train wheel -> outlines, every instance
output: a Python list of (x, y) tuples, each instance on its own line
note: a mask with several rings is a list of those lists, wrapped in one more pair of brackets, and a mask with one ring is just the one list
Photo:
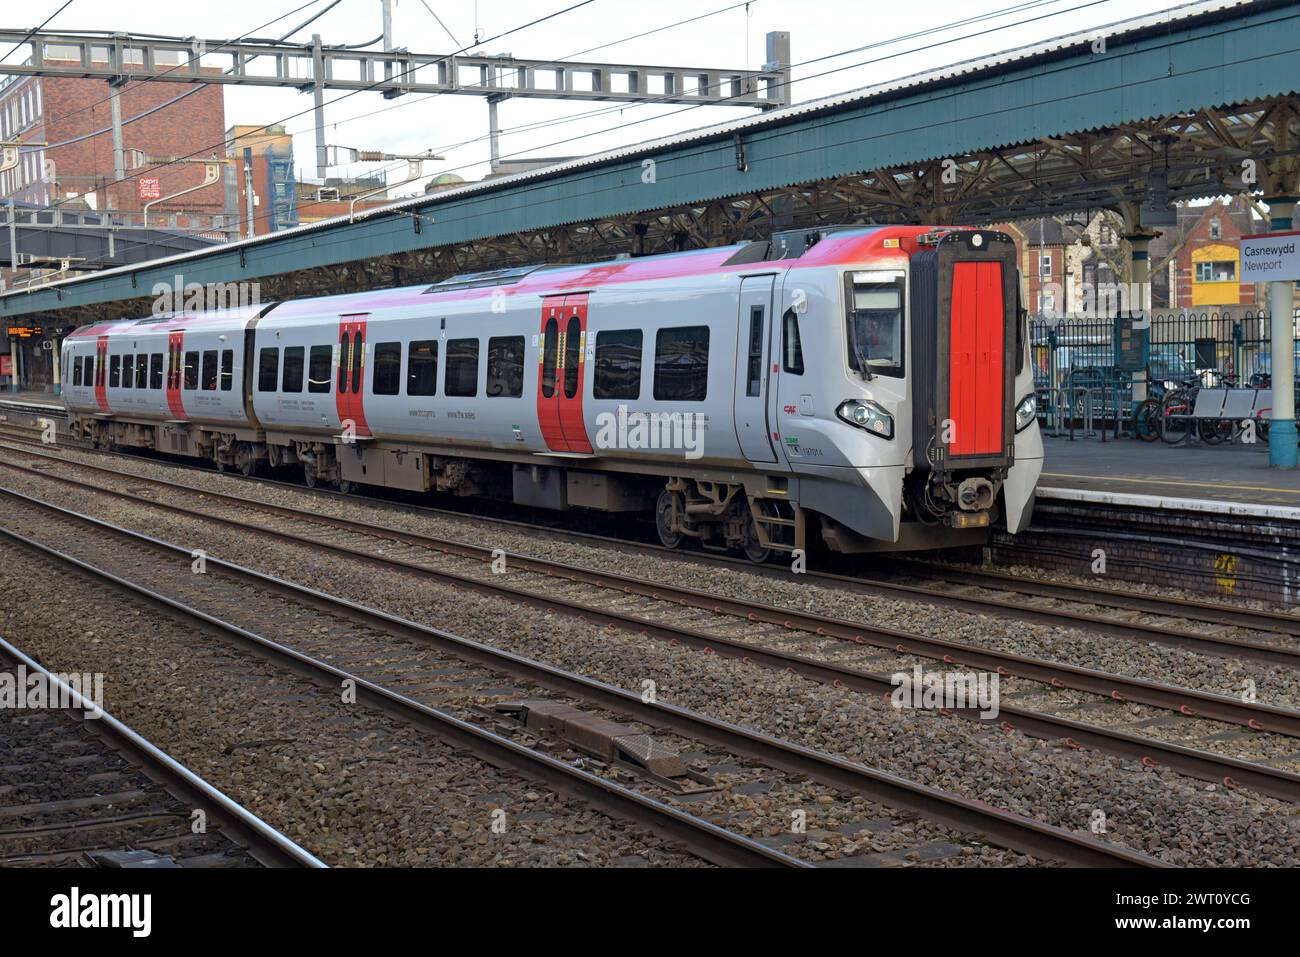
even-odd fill
[(743, 552), (748, 559), (756, 564), (763, 564), (770, 560), (773, 553), (773, 549), (762, 544), (758, 535), (757, 526), (751, 512), (746, 519), (741, 546)]
[(346, 480), (339, 479), (336, 484), (339, 492), (346, 495), (352, 493), (356, 488), (356, 483)]
[(304, 462), (304, 484), (309, 488), (316, 488), (317, 484), (317, 478), (314, 464), (309, 462)]
[(252, 445), (247, 443), (241, 443), (236, 452), (236, 460), (241, 474), (248, 478), (255, 475), (257, 471), (257, 461), (255, 451)]
[(656, 508), (656, 525), (661, 543), (668, 548), (676, 548), (680, 546), (683, 536), (673, 529), (673, 514), (676, 509), (680, 509), (681, 503), (681, 496), (677, 493), (664, 490), (659, 497)]

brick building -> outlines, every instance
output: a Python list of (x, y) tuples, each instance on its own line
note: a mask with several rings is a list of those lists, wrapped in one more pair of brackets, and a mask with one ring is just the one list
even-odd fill
[(1205, 206), (1185, 206), (1178, 208), (1178, 228), (1152, 246), (1161, 250), (1181, 244), (1168, 264), (1169, 305), (1176, 308), (1204, 308), (1233, 305), (1254, 305), (1256, 292), (1254, 285), (1240, 283), (1240, 240), (1242, 236), (1264, 232), (1268, 229), (1243, 197), (1234, 197), (1230, 202), (1218, 201)]

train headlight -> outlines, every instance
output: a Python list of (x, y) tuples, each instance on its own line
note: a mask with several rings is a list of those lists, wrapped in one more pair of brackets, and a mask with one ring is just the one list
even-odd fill
[(1016, 430), (1018, 432), (1023, 430), (1036, 420), (1037, 416), (1036, 394), (1030, 394), (1020, 401), (1015, 410)]
[(894, 435), (894, 421), (892, 415), (878, 404), (870, 400), (851, 399), (843, 402), (837, 409), (837, 415), (846, 422), (883, 438), (892, 439)]

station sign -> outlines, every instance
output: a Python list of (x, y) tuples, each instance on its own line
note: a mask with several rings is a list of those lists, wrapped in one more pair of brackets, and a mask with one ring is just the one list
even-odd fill
[(161, 188), (161, 183), (159, 178), (138, 178), (137, 182), (138, 198), (142, 200), (147, 200), (160, 199), (162, 195)]
[(40, 335), (44, 332), (41, 327), (14, 326), (7, 327), (7, 335), (12, 338), (29, 338)]
[(1241, 283), (1251, 283), (1300, 280), (1300, 232), (1282, 232), (1242, 237), (1240, 242), (1241, 256)]

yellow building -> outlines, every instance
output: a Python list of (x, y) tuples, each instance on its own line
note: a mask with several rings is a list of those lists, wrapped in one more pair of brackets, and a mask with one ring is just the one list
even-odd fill
[(1235, 245), (1211, 243), (1192, 250), (1192, 306), (1210, 306), (1239, 304), (1241, 293), (1239, 279), (1239, 248)]

